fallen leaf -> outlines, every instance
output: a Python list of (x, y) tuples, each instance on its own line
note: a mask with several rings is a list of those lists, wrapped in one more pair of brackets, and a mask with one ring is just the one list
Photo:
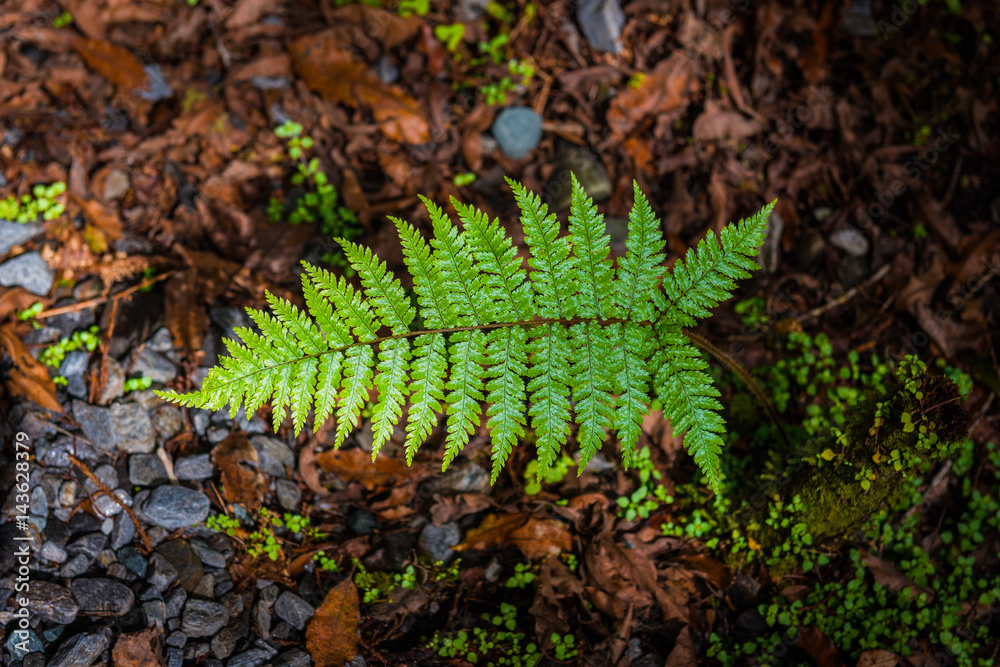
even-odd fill
[(86, 218), (92, 222), (94, 226), (102, 232), (107, 241), (114, 241), (122, 236), (122, 226), (118, 216), (105, 205), (96, 199), (85, 199), (73, 196), (74, 201), (80, 206), (84, 213)]
[(920, 593), (925, 593), (929, 603), (934, 597), (934, 592), (931, 588), (921, 587), (896, 569), (892, 563), (866, 551), (861, 554), (862, 561), (873, 576), (875, 580), (893, 594), (897, 594), (905, 589), (909, 588), (911, 597), (915, 597)]
[(899, 658), (893, 653), (887, 650), (881, 649), (863, 651), (858, 658), (857, 667), (895, 667), (899, 662)]
[(328, 592), (324, 601), (315, 612), (306, 631), (306, 647), (312, 658), (315, 667), (341, 667), (357, 654), (357, 631), (360, 620), (358, 592), (352, 580), (348, 577)]
[(677, 50), (670, 57), (658, 62), (653, 71), (648, 73), (638, 87), (627, 86), (613, 98), (607, 116), (608, 124), (615, 135), (620, 136), (628, 133), (640, 122), (649, 116), (667, 114), (681, 111), (689, 105), (692, 85), (692, 61), (683, 50)]
[(210, 323), (209, 318), (198, 298), (199, 289), (197, 269), (189, 269), (178, 273), (168, 280), (165, 287), (165, 312), (164, 321), (173, 338), (174, 344), (182, 349), (186, 355), (193, 354), (201, 349), (204, 334)]
[(675, 644), (673, 648), (667, 657), (664, 667), (693, 667), (697, 664), (695, 646), (690, 634), (690, 625), (683, 627), (677, 637)]
[(128, 93), (146, 87), (147, 75), (140, 61), (126, 49), (106, 41), (95, 39), (87, 39), (74, 35), (70, 38), (72, 46), (84, 59), (91, 68), (117, 86), (124, 92)]
[(800, 633), (796, 640), (796, 646), (802, 649), (812, 657), (818, 667), (843, 667), (844, 664), (835, 645), (828, 636), (816, 627), (809, 627)]
[(212, 460), (221, 473), (222, 495), (228, 502), (242, 504), (249, 513), (254, 514), (261, 506), (265, 490), (265, 479), (259, 468), (257, 451), (246, 436), (238, 434), (231, 434), (212, 449)]
[(570, 551), (572, 547), (571, 535), (563, 523), (554, 519), (536, 519), (523, 513), (489, 514), (479, 526), (469, 531), (463, 543), (455, 547), (456, 550), (484, 550), (499, 544), (514, 544), (531, 560)]
[(353, 60), (350, 54), (342, 48), (343, 34), (337, 28), (303, 37), (291, 43), (288, 48), (296, 69), (306, 84), (328, 100), (353, 106), (359, 105), (370, 108), (383, 134), (400, 143), (421, 144), (430, 141), (429, 123), (418, 102), (398, 86), (384, 84), (366, 63)]
[(270, 0), (239, 0), (233, 11), (226, 20), (225, 25), (228, 29), (236, 29), (246, 27), (258, 23), (259, 21), (273, 4)]
[(757, 134), (764, 129), (763, 124), (756, 120), (748, 118), (738, 111), (721, 109), (717, 103), (707, 100), (704, 111), (695, 120), (692, 127), (692, 137), (698, 141), (728, 141), (737, 143)]
[(42, 407), (49, 410), (62, 413), (63, 409), (55, 395), (55, 384), (49, 376), (47, 368), (32, 356), (15, 331), (15, 323), (9, 323), (0, 327), (0, 346), (13, 361), (13, 366), (7, 371), (4, 384), (9, 394), (15, 396), (22, 396)]
[(385, 456), (377, 457), (373, 463), (370, 455), (359, 447), (348, 450), (329, 450), (316, 456), (317, 463), (323, 471), (337, 475), (347, 482), (358, 482), (370, 491), (380, 487), (393, 486), (404, 480), (414, 477), (420, 470), (409, 467), (401, 460)]
[(160, 649), (158, 632), (154, 626), (134, 633), (123, 634), (119, 637), (112, 652), (112, 664), (116, 667), (145, 667), (153, 665), (165, 666), (166, 664)]

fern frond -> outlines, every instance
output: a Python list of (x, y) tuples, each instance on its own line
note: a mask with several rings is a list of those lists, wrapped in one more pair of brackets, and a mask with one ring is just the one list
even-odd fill
[(482, 425), (483, 403), (492, 444), (492, 479), (494, 483), (528, 427), (534, 430), (540, 473), (552, 465), (568, 442), (576, 424), (581, 471), (603, 445), (610, 429), (617, 435), (626, 465), (631, 461), (652, 396), (658, 396), (672, 425), (715, 489), (720, 485), (719, 457), (724, 426), (707, 362), (689, 342), (683, 330), (731, 295), (737, 281), (751, 273), (773, 203), (751, 218), (708, 235), (667, 273), (663, 265), (664, 238), (651, 206), (635, 183), (625, 256), (614, 265), (605, 222), (574, 176), (567, 235), (537, 195), (508, 179), (518, 205), (527, 249), (527, 270), (500, 222), (453, 199), (460, 228), (441, 208), (425, 199), (433, 233), (427, 240), (408, 222), (393, 218), (412, 280), (415, 304), (384, 262), (369, 249), (341, 239), (345, 254), (358, 275), (360, 288), (324, 269), (306, 264), (302, 279), (305, 310), (268, 293), (269, 313), (248, 308), (254, 328), (236, 328), (237, 340), (226, 340), (229, 356), (221, 358), (196, 392), (157, 392), (159, 396), (182, 405), (253, 412), (270, 401), (276, 429), (290, 412), (295, 433), (302, 431), (312, 411), (316, 427), (335, 416), (334, 446), (340, 446), (358, 424), (363, 405), (376, 394), (372, 415), (373, 457), (378, 455), (406, 413), (404, 452), (408, 463), (445, 415), (443, 469), (459, 454)]

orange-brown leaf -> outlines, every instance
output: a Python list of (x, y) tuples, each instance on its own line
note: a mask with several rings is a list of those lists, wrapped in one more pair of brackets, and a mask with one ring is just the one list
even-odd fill
[(554, 519), (537, 519), (525, 514), (513, 513), (511, 514), (492, 514), (487, 516), (480, 526), (469, 531), (463, 543), (455, 547), (458, 550), (483, 550), (499, 544), (514, 544), (531, 560), (570, 551), (572, 547), (571, 535), (563, 523)]
[(145, 87), (147, 82), (147, 75), (140, 61), (126, 49), (106, 41), (94, 39), (87, 39), (77, 36), (73, 36), (71, 42), (73, 47), (84, 59), (91, 68), (106, 78), (125, 92), (131, 92)]
[(418, 102), (398, 86), (384, 84), (366, 63), (356, 61), (341, 47), (343, 32), (333, 29), (303, 37), (290, 44), (289, 51), (296, 69), (308, 86), (328, 100), (353, 106), (359, 105), (370, 108), (384, 135), (396, 141), (413, 144), (427, 143), (430, 139), (429, 123)]
[(341, 667), (357, 654), (357, 630), (360, 619), (358, 592), (352, 580), (348, 577), (328, 592), (324, 601), (314, 614), (306, 631), (306, 647), (316, 667)]
[(57, 412), (63, 412), (63, 408), (55, 397), (55, 385), (44, 366), (33, 357), (17, 335), (12, 322), (0, 327), (0, 346), (13, 361), (13, 365), (8, 371), (4, 382), (8, 392), (12, 395), (25, 397), (43, 408)]
[(112, 662), (115, 667), (144, 667), (158, 665), (162, 667), (166, 664), (161, 652), (159, 642), (159, 636), (154, 626), (134, 633), (123, 634), (119, 637), (112, 652)]
[(620, 136), (626, 134), (641, 121), (648, 116), (678, 112), (687, 107), (691, 99), (690, 90), (692, 86), (692, 61), (682, 50), (678, 50), (670, 57), (659, 62), (653, 70), (646, 75), (640, 86), (636, 87), (628, 86), (613, 98), (607, 117), (610, 128), (614, 134)]
[(258, 453), (247, 437), (239, 434), (232, 434), (215, 446), (212, 452), (212, 460), (221, 473), (222, 495), (228, 502), (242, 504), (251, 513), (255, 513), (261, 506), (265, 489), (265, 480), (258, 467)]
[(359, 483), (369, 490), (397, 484), (416, 475), (418, 470), (407, 466), (402, 461), (384, 456), (378, 457), (373, 463), (369, 454), (360, 448), (346, 450), (332, 450), (321, 453), (315, 457), (319, 466), (325, 472), (336, 474), (345, 481)]

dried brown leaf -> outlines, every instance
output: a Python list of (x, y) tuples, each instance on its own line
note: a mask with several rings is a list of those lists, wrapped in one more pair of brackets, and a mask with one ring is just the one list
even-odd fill
[(313, 616), (306, 631), (306, 647), (312, 658), (315, 667), (341, 667), (357, 654), (357, 631), (360, 620), (358, 592), (351, 578), (347, 578), (328, 592), (325, 599)]
[(257, 451), (246, 436), (238, 434), (232, 434), (214, 447), (212, 451), (212, 458), (216, 468), (221, 472), (222, 495), (228, 502), (242, 504), (252, 515), (260, 508), (265, 491), (265, 479), (259, 468)]
[(463, 543), (454, 548), (458, 550), (484, 550), (499, 544), (514, 544), (531, 560), (570, 551), (572, 547), (572, 537), (563, 522), (552, 519), (537, 519), (522, 513), (510, 514), (492, 514), (487, 516), (480, 526), (469, 531)]
[(613, 98), (607, 116), (608, 124), (615, 135), (620, 136), (628, 133), (640, 122), (649, 116), (679, 112), (689, 105), (692, 85), (692, 61), (683, 51), (677, 50), (670, 57), (660, 61), (653, 70), (646, 75), (640, 86), (636, 87), (628, 86)]
[(380, 487), (393, 486), (413, 477), (418, 474), (419, 470), (408, 466), (400, 460), (384, 456), (379, 457), (373, 462), (370, 455), (360, 448), (346, 450), (332, 450), (321, 453), (315, 457), (318, 464), (323, 471), (337, 475), (347, 482), (358, 482), (371, 491)]
[(162, 667), (166, 665), (159, 643), (159, 636), (155, 627), (150, 627), (134, 633), (124, 634), (119, 637), (112, 652), (112, 664), (116, 667), (145, 667), (157, 665)]
[(0, 346), (13, 361), (13, 366), (7, 371), (4, 384), (9, 394), (16, 396), (22, 396), (46, 409), (62, 413), (63, 409), (55, 395), (55, 384), (49, 376), (46, 367), (34, 358), (17, 335), (14, 322), (0, 326)]
[(95, 39), (87, 39), (74, 35), (70, 38), (72, 46), (84, 59), (91, 68), (114, 84), (124, 92), (128, 93), (145, 87), (147, 80), (147, 75), (140, 61), (126, 49), (106, 41)]
[(899, 657), (890, 651), (882, 649), (863, 651), (858, 658), (857, 667), (895, 667), (899, 662)]
[(165, 288), (165, 323), (173, 338), (175, 345), (181, 348), (188, 355), (200, 350), (205, 332), (210, 322), (199, 299), (199, 289), (198, 270), (189, 269), (176, 274), (167, 281)]

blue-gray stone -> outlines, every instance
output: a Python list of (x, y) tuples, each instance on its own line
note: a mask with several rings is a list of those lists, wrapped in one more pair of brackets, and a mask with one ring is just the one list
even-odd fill
[(41, 652), (45, 649), (41, 640), (36, 633), (31, 628), (23, 629), (12, 630), (6, 641), (6, 647), (14, 661), (20, 660), (29, 653)]
[(68, 352), (59, 368), (59, 375), (68, 379), (74, 377), (82, 377), (86, 371), (89, 358), (89, 352), (79, 349)]
[(75, 579), (70, 586), (71, 592), (79, 605), (81, 613), (100, 616), (120, 616), (125, 614), (131, 609), (135, 599), (133, 591), (122, 583), (107, 578)]
[(20, 255), (0, 265), (0, 285), (9, 287), (14, 286), (19, 286), (36, 295), (46, 295), (51, 288), (53, 280), (53, 275), (47, 264), (38, 252), (29, 252)]
[(143, 406), (137, 403), (113, 404), (110, 409), (111, 418), (115, 432), (115, 444), (119, 449), (131, 453), (151, 453), (155, 447), (155, 437), (151, 421), (147, 412)]
[(297, 595), (286, 590), (277, 600), (274, 605), (274, 611), (277, 616), (290, 624), (299, 630), (303, 630), (306, 626), (313, 615), (315, 610), (310, 604)]
[(145, 100), (155, 102), (172, 97), (172, 90), (170, 86), (158, 65), (154, 63), (145, 66), (144, 70), (147, 76), (147, 82), (143, 88), (134, 90), (135, 94)]
[(20, 245), (28, 241), (41, 234), (43, 230), (41, 223), (19, 223), (0, 220), (0, 257), (4, 256), (16, 245)]
[(509, 107), (500, 112), (494, 122), (491, 131), (501, 150), (506, 156), (516, 160), (526, 157), (538, 144), (542, 135), (542, 117), (528, 107)]
[(618, 0), (581, 0), (577, 10), (577, 19), (586, 38), (591, 47), (597, 50), (615, 53), (621, 53), (623, 46), (621, 39), (621, 34), (626, 18)]
[(142, 508), (143, 513), (149, 518), (151, 522), (167, 530), (173, 530), (191, 526), (204, 520), (208, 516), (210, 503), (209, 498), (203, 493), (179, 486), (168, 485), (155, 488)]
[(143, 347), (139, 353), (135, 355), (128, 370), (130, 374), (149, 378), (156, 383), (166, 384), (175, 378), (177, 374), (176, 366), (168, 360), (148, 347)]
[(227, 663), (227, 667), (259, 667), (265, 663), (272, 656), (274, 652), (259, 648), (255, 648), (232, 657)]
[(215, 550), (211, 549), (197, 541), (190, 541), (190, 548), (199, 560), (204, 564), (210, 567), (214, 567), (222, 569), (226, 567), (226, 559), (222, 554)]
[(452, 548), (461, 542), (461, 531), (456, 523), (450, 522), (440, 526), (428, 523), (422, 530), (419, 539), (419, 546), (433, 561), (447, 563), (455, 553)]
[(148, 570), (148, 562), (141, 554), (137, 548), (131, 545), (127, 545), (117, 550), (117, 557), (122, 564), (140, 578), (145, 578)]
[(258, 454), (258, 462), (260, 469), (272, 476), (282, 478), (287, 477), (286, 467), (295, 469), (295, 454), (281, 440), (265, 435), (256, 435), (251, 438), (251, 442)]
[(79, 611), (79, 606), (69, 590), (59, 585), (43, 581), (35, 581), (31, 583), (30, 593), (31, 611), (41, 618), (62, 625), (68, 625), (75, 620)]
[(153, 486), (164, 482), (168, 479), (164, 465), (155, 454), (147, 454), (139, 453), (130, 455), (128, 464), (129, 478), (130, 483), (136, 486)]
[(91, 633), (82, 633), (65, 640), (48, 663), (48, 667), (71, 667), (90, 666), (109, 646), (112, 634), (110, 628), (104, 627), (98, 631)]
[(110, 409), (92, 405), (75, 399), (72, 403), (73, 416), (80, 425), (85, 437), (97, 448), (109, 453), (114, 451), (116, 436)]
[(185, 605), (182, 618), (182, 630), (190, 637), (210, 637), (223, 628), (228, 621), (229, 616), (225, 606), (219, 603), (205, 600), (189, 599)]
[(294, 648), (282, 654), (272, 662), (273, 667), (311, 667), (312, 661), (308, 653), (302, 649)]
[(174, 472), (176, 477), (180, 480), (202, 480), (210, 478), (214, 475), (215, 471), (209, 453), (178, 458), (174, 465)]

